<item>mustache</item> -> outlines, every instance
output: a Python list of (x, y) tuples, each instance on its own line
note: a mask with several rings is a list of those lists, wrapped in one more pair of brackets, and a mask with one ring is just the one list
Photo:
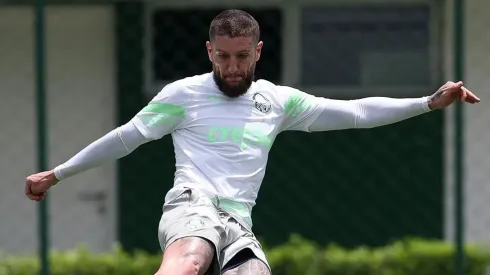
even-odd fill
[(244, 73), (240, 73), (238, 74), (225, 74), (221, 77), (225, 78), (229, 78), (228, 77), (232, 78), (239, 77), (244, 77), (247, 75)]

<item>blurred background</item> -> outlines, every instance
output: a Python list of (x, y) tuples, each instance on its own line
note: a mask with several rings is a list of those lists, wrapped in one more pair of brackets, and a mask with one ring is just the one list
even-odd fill
[[(454, 183), (464, 183), (464, 237), (467, 242), (484, 243), (490, 240), (489, 134), (490, 112), (484, 107), (490, 98), (490, 34), (489, 0), (466, 0), (462, 22), (455, 24), (453, 1), (445, 0), (249, 0), (81, 1), (45, 0), (45, 56), (39, 60), (35, 3), (27, 0), (2, 0), (0, 7), (0, 187), (0, 250), (10, 255), (38, 252), (44, 236), (50, 249), (67, 250), (82, 244), (95, 253), (109, 251), (116, 242), (129, 252), (135, 249), (158, 253), (157, 229), (166, 192), (173, 184), (174, 154), (170, 136), (143, 146), (125, 158), (66, 180), (51, 191), (45, 211), (39, 211), (39, 204), (24, 197), (24, 178), (40, 170), (43, 156), (47, 170), (65, 161), (94, 140), (129, 120), (169, 81), (211, 71), (205, 47), (210, 22), (222, 9), (239, 8), (250, 12), (261, 25), (264, 52), (257, 66), (257, 76), (278, 84), (294, 86), (314, 95), (340, 99), (352, 99), (370, 96), (413, 97), (429, 95), (448, 80), (455, 80), (463, 71), (465, 84), (483, 100), (480, 105), (464, 107), (461, 120), (455, 119), (454, 108), (429, 113), (394, 125), (366, 130), (348, 130), (309, 134), (297, 132), (282, 133), (277, 139), (271, 152), (266, 176), (253, 214), (255, 234), (270, 247), (287, 242), (291, 234), (297, 234), (322, 246), (335, 243), (344, 247), (381, 246), (406, 237), (416, 237), (453, 241), (455, 236)], [(39, 68), (44, 72), (46, 101), (45, 150), (39, 148), (38, 111)], [(457, 154), (455, 129), (462, 128), (462, 155)], [(462, 163), (461, 182), (455, 179), (455, 159)], [(459, 26), (462, 33), (459, 49), (455, 33)], [(45, 236), (40, 227), (40, 216), (47, 224)]]

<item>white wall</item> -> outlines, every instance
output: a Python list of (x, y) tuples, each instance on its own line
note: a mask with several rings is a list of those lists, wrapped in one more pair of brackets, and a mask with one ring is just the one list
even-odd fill
[[(47, 91), (49, 135), (49, 163), (51, 167), (66, 160), (79, 150), (115, 127), (115, 73), (114, 16), (111, 6), (56, 7), (47, 8)], [(37, 248), (37, 235), (36, 203), (29, 201), (23, 194), (24, 179), (27, 175), (36, 172), (35, 119), (33, 35), (33, 11), (27, 7), (1, 7), (0, 12), (0, 49), (1, 58), (0, 67), (0, 121), (2, 128), (0, 143), (0, 168), (2, 192), (0, 192), (0, 250), (12, 252), (30, 252)], [(115, 196), (115, 165), (107, 165), (61, 182), (51, 193), (49, 202), (51, 243), (56, 248), (63, 249), (72, 248), (79, 243), (86, 243), (89, 248), (99, 251), (109, 249), (116, 237)], [(101, 203), (83, 201), (80, 195), (102, 191), (109, 198)]]
[[(487, 13), (490, 8), (490, 2), (486, 0), (466, 0), (465, 25), (465, 59), (464, 63), (465, 69), (465, 85), (478, 94), (482, 101), (479, 105), (465, 106), (464, 117), (464, 136), (465, 140), (464, 145), (466, 152), (464, 161), (465, 171), (465, 216), (466, 222), (465, 237), (468, 242), (490, 242), (490, 193), (490, 137), (488, 133), (490, 126), (490, 111), (487, 104), (490, 100), (490, 80), (489, 76), (490, 68), (490, 18)], [(454, 181), (452, 177), (453, 145), (453, 112), (447, 112), (448, 119), (446, 152), (448, 156), (446, 176), (447, 180), (446, 217), (446, 235), (448, 239), (453, 239), (454, 232), (453, 191)], [(452, 40), (452, 25), (447, 24), (446, 37), (449, 46)], [(449, 69), (452, 69), (452, 64), (450, 51), (452, 47), (448, 47), (447, 57)], [(452, 18), (452, 8), (449, 4), (446, 10), (448, 20)], [(453, 79), (451, 70), (448, 70), (448, 79)]]
[(490, 100), (490, 18), (487, 13), (490, 8), (490, 2), (485, 0), (469, 0), (466, 15), (469, 19), (466, 27), (467, 37), (467, 45), (465, 65), (467, 69), (466, 78), (467, 85), (481, 97), (482, 104), (466, 108), (465, 112), (466, 142), (466, 160), (465, 158), (467, 203), (466, 213), (467, 217), (467, 232), (468, 240), (490, 242), (490, 138), (488, 134), (490, 129), (490, 112), (487, 107)]
[(29, 20), (31, 13), (28, 9), (7, 9), (3, 7), (0, 10), (0, 96), (0, 124), (1, 128), (0, 141), (0, 184), (1, 188), (0, 195), (0, 250), (15, 251), (32, 251), (36, 246), (36, 228), (37, 224), (35, 204), (26, 200), (23, 194), (25, 176), (35, 171), (35, 139), (34, 86), (33, 49), (32, 20)]

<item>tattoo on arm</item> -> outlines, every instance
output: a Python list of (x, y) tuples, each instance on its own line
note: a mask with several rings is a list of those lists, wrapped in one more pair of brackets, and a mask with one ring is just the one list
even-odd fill
[(438, 100), (442, 95), (444, 91), (443, 87), (441, 87), (441, 88), (437, 90), (434, 94), (429, 97), (429, 101), (432, 102)]

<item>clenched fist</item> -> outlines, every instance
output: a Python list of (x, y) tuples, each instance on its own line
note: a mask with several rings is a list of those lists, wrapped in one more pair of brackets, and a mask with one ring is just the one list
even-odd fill
[(52, 171), (47, 171), (38, 173), (31, 175), (26, 178), (25, 193), (28, 198), (32, 200), (39, 201), (43, 199), (48, 189), (58, 183), (58, 179), (54, 176), (54, 171), (50, 170)]

